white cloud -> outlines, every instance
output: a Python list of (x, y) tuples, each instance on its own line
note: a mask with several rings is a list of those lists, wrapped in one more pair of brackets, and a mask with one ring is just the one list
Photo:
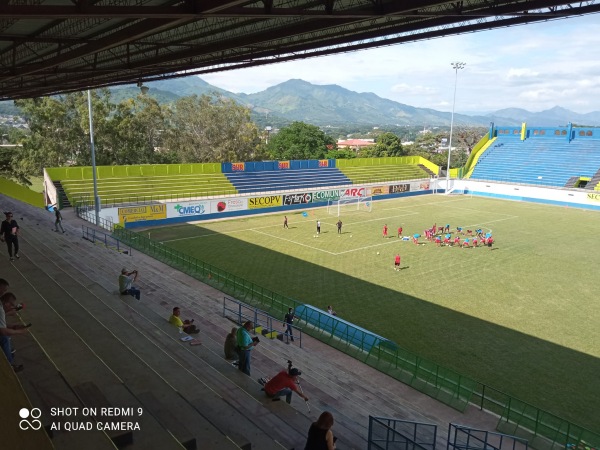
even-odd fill
[[(457, 82), (456, 111), (479, 111), (486, 112), (509, 107), (515, 107), (538, 111), (557, 105), (583, 113), (600, 109), (595, 100), (600, 92), (600, 60), (597, 49), (600, 48), (599, 15), (590, 15), (582, 17), (487, 31), (343, 54), (207, 75), (201, 77), (209, 83), (234, 92), (254, 93), (293, 78), (299, 78), (314, 84), (336, 84), (356, 92), (372, 92), (379, 96), (413, 106), (450, 111), (452, 107), (455, 80)], [(464, 61), (468, 65), (456, 75), (450, 65), (451, 61)]]

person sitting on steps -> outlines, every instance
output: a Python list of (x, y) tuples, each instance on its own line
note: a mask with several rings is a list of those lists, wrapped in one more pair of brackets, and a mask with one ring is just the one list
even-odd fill
[(225, 359), (230, 360), (236, 360), (239, 356), (237, 350), (236, 351), (237, 345), (237, 327), (233, 327), (230, 332), (226, 337), (224, 344)]
[(180, 332), (184, 332), (188, 334), (196, 334), (200, 332), (193, 323), (194, 319), (190, 320), (182, 320), (180, 317), (180, 307), (174, 307), (171, 315), (169, 319), (169, 323), (179, 328)]
[(127, 269), (123, 268), (120, 275), (118, 279), (119, 287), (119, 291), (121, 295), (130, 295), (134, 297), (139, 301), (141, 297), (141, 291), (132, 284), (136, 281), (139, 271), (135, 270), (128, 272)]

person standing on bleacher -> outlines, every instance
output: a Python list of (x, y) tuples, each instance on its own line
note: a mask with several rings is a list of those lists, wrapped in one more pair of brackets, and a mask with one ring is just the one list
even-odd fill
[(250, 332), (253, 328), (253, 321), (246, 321), (237, 331), (237, 343), (240, 357), (238, 369), (250, 377), (250, 373), (251, 367), (251, 352), (256, 345), (258, 345), (259, 341), (258, 337), (253, 338), (250, 334)]
[(61, 230), (64, 235), (65, 231), (62, 225), (62, 215), (59, 210), (57, 205), (54, 206), (55, 220), (55, 231), (58, 232), (59, 230), (59, 226)]
[[(14, 261), (15, 258), (19, 259), (19, 248), (18, 235), (19, 227), (11, 212), (5, 212), (6, 219), (2, 223), (0, 229), (0, 239), (2, 242), (6, 242), (10, 259), (10, 261)], [(14, 248), (14, 258), (13, 257), (13, 246)]]

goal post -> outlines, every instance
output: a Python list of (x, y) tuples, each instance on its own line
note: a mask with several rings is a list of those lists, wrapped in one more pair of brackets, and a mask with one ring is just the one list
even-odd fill
[(338, 200), (329, 200), (328, 203), (327, 210), (328, 214), (337, 216), (338, 217), (343, 213), (356, 212), (354, 211), (372, 212), (372, 197), (368, 197), (344, 197)]

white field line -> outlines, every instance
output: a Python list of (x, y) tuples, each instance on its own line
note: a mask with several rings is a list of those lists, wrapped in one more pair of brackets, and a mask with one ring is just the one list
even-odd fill
[(213, 232), (204, 234), (200, 236), (191, 236), (180, 238), (171, 239), (160, 241), (164, 243), (167, 242), (172, 242), (184, 240), (193, 239), (225, 234), (225, 235), (256, 230), (284, 226), (281, 224), (275, 224), (259, 227), (236, 230), (224, 232)]
[[(510, 216), (505, 218), (489, 221), (484, 222), (476, 224), (469, 225), (465, 225), (464, 224), (463, 229), (466, 227), (470, 227), (475, 228), (473, 227), (484, 226), (493, 223), (509, 220), (517, 219), (520, 216)], [(491, 227), (487, 229), (491, 232)]]
[(281, 240), (316, 250), (335, 256), (341, 255), (347, 253), (363, 250), (396, 243), (401, 242), (396, 239), (392, 239), (388, 242), (366, 246), (336, 253), (321, 249), (305, 244), (295, 241), (289, 239), (283, 238), (266, 233), (252, 229), (251, 231), (273, 238)]
[(254, 229), (249, 230), (266, 236), (270, 238), (272, 238), (282, 240), (287, 242), (305, 247), (332, 255), (336, 255), (336, 253), (321, 249), (308, 245), (297, 242), (289, 239), (283, 238), (266, 233)]
[[(227, 235), (236, 233), (240, 233), (283, 226), (281, 224), (275, 224), (266, 226), (249, 228), (224, 232), (213, 232), (204, 234), (200, 236), (192, 236), (163, 240), (159, 242), (165, 243), (191, 239), (209, 237), (221, 234)], [(457, 198), (457, 199), (432, 202), (416, 205), (412, 205), (400, 206), (392, 208), (386, 208), (378, 209), (381, 211), (387, 211), (407, 209), (414, 209), (421, 206), (434, 205), (439, 205), (461, 201), (464, 199)], [(404, 216), (409, 216), (421, 214), (419, 212), (413, 211), (405, 214), (361, 221), (344, 223), (344, 226), (358, 224), (395, 219)], [(321, 220), (322, 225), (329, 225), (336, 228), (336, 223), (329, 223), (323, 220)], [(487, 212), (468, 208), (460, 208), (462, 209), (479, 212)], [(394, 201), (398, 199), (387, 199), (380, 202)], [(315, 219), (308, 219), (304, 222), (312, 221)], [(519, 216), (509, 216), (515, 218)], [(503, 216), (507, 214), (499, 214)], [(488, 224), (492, 222), (484, 222)]]
[(344, 251), (336, 253), (334, 253), (335, 256), (340, 255), (352, 252), (368, 249), (386, 245), (388, 245), (401, 242), (400, 240), (396, 239), (390, 239), (390, 242), (387, 242), (379, 244), (375, 244), (354, 249)]
[[(227, 235), (232, 234), (271, 228), (276, 227), (282, 227), (282, 224), (275, 224), (259, 227), (249, 228), (224, 232), (213, 232), (204, 234), (200, 236), (191, 236), (180, 238), (171, 239), (159, 241), (163, 243), (192, 239), (208, 237), (221, 234)], [(344, 223), (344, 225), (350, 225), (366, 223), (376, 221), (398, 218), (403, 216), (418, 215), (418, 212), (411, 212), (404, 214), (400, 215), (362, 221), (348, 223)], [(329, 225), (336, 228), (336, 223), (331, 223), (321, 220), (321, 225)], [(313, 220), (316, 227), (316, 220), (310, 218), (311, 223)], [(400, 209), (402, 208), (390, 208), (387, 210)], [(309, 222), (308, 220), (300, 223), (305, 223)]]

